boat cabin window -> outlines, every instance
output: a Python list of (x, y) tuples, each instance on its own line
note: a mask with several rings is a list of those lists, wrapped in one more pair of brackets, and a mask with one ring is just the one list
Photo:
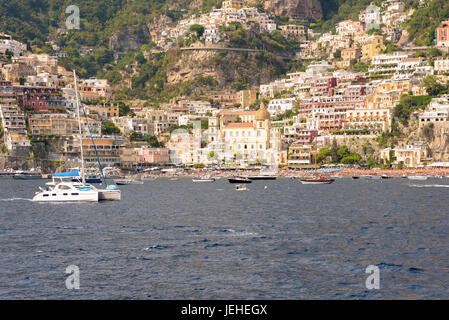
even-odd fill
[(69, 186), (65, 185), (60, 185), (58, 188), (61, 190), (70, 190), (71, 188)]

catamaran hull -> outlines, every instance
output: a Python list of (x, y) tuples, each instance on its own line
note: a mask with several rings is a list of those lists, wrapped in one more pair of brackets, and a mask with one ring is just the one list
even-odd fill
[(102, 201), (120, 201), (121, 199), (121, 191), (119, 190), (99, 190), (99, 200)]
[(99, 202), (99, 191), (88, 191), (83, 192), (81, 191), (77, 194), (71, 195), (69, 192), (67, 195), (59, 194), (54, 195), (50, 192), (43, 192), (38, 194), (33, 198), (32, 202), (67, 202)]

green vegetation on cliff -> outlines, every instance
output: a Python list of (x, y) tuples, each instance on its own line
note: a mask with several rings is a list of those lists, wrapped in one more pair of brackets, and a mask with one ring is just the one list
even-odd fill
[(441, 21), (449, 19), (449, 1), (445, 0), (435, 0), (431, 1), (427, 1), (425, 6), (419, 7), (416, 0), (411, 5), (417, 9), (412, 16), (405, 24), (409, 33), (409, 37), (418, 45), (431, 45), (435, 38), (435, 28), (438, 27)]

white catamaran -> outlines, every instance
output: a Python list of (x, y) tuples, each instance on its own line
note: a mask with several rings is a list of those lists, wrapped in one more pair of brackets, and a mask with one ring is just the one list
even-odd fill
[[(79, 138), (81, 158), (81, 172), (80, 170), (65, 173), (53, 174), (53, 182), (46, 184), (50, 187), (46, 190), (40, 187), (40, 191), (37, 192), (32, 201), (39, 202), (97, 202), (100, 200), (121, 200), (121, 191), (114, 185), (106, 186), (106, 189), (99, 189), (91, 185), (86, 183), (85, 177), (84, 158), (80, 112), (79, 98), (78, 91), (76, 74), (74, 70), (75, 91), (76, 95), (77, 113), (79, 128)], [(82, 178), (78, 181), (64, 181), (63, 178), (76, 178), (78, 177)], [(61, 182), (56, 182), (55, 178), (61, 179)], [(104, 175), (102, 174), (103, 181), (105, 182)], [(101, 164), (99, 163), (101, 172)]]

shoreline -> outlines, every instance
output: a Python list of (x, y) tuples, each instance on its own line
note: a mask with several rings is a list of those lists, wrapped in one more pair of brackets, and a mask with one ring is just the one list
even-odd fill
[[(304, 171), (285, 169), (280, 169), (274, 176), (281, 178), (296, 178), (309, 177), (317, 174), (329, 177), (340, 178), (359, 176), (365, 176), (369, 175), (376, 176), (401, 177), (412, 176), (449, 177), (449, 168), (445, 169), (361, 169), (344, 169), (336, 171), (322, 172), (315, 173), (315, 170), (302, 170)], [(149, 179), (166, 178), (170, 179), (177, 178), (195, 178), (202, 177), (221, 178), (225, 179), (233, 177), (238, 177), (259, 176), (261, 172), (252, 170), (237, 170), (233, 171), (217, 170), (198, 170), (179, 173), (154, 173), (132, 174), (128, 175), (107, 177), (106, 179), (140, 178), (145, 179)], [(13, 175), (7, 174), (1, 174), (0, 179), (13, 179)], [(42, 174), (42, 179), (51, 179), (51, 175)]]
[[(321, 175), (342, 178), (347, 177), (373, 175), (374, 176), (380, 176), (384, 175), (390, 177), (415, 176), (425, 176), (434, 177), (449, 176), (449, 168), (447, 169), (393, 169), (375, 170), (371, 169), (367, 170), (361, 169), (344, 169), (340, 171), (317, 173)], [(146, 179), (163, 178), (188, 178), (203, 177), (207, 176), (213, 178), (227, 178), (245, 176), (258, 176), (258, 170), (257, 172), (246, 170), (228, 172), (224, 172), (219, 170), (213, 171), (184, 172), (179, 174), (144, 174), (132, 175), (136, 177), (141, 176)], [(290, 178), (311, 176), (315, 174), (313, 170), (302, 171), (292, 170), (280, 170), (274, 175), (279, 178)]]

